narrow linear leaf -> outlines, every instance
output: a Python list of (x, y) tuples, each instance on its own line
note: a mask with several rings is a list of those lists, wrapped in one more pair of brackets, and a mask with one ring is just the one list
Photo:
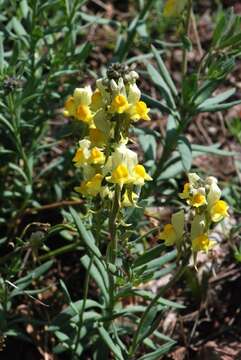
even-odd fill
[(177, 144), (178, 150), (180, 154), (184, 170), (187, 172), (191, 169), (192, 161), (192, 151), (191, 146), (187, 138), (183, 136), (180, 136)]
[(146, 354), (140, 358), (138, 359), (141, 360), (159, 360), (161, 356), (168, 352), (175, 343), (174, 341), (170, 341), (172, 342), (167, 342), (167, 343), (163, 345), (158, 349), (153, 352)]
[(162, 77), (154, 67), (150, 64), (147, 65), (147, 70), (149, 74), (149, 75), (154, 83), (158, 88), (166, 101), (167, 105), (170, 109), (175, 110), (176, 108), (175, 102), (170, 90), (168, 86), (165, 82)]
[(201, 107), (211, 106), (215, 105), (214, 106), (220, 103), (221, 103), (231, 97), (236, 91), (236, 90), (237, 89), (233, 88), (215, 96), (210, 99), (205, 100), (202, 104), (200, 104), (198, 108)]
[(87, 231), (81, 220), (81, 219), (78, 213), (71, 207), (69, 209), (76, 226), (79, 233), (79, 234), (87, 247), (93, 254), (99, 258), (102, 258), (101, 254), (98, 248), (95, 244), (93, 236), (90, 232), (91, 231)]
[(104, 328), (105, 327), (100, 327), (99, 326), (98, 331), (101, 337), (106, 344), (112, 352), (116, 357), (116, 360), (124, 360), (121, 350), (119, 346), (115, 344), (114, 343), (109, 334)]
[[(99, 287), (107, 303), (109, 301), (109, 297), (105, 282), (106, 278), (102, 275), (94, 264), (93, 263), (89, 271), (89, 272), (91, 276), (97, 284)], [(90, 268), (89, 267), (90, 261), (91, 261), (87, 254), (81, 258), (81, 262), (85, 268), (86, 269)]]
[(169, 87), (172, 92), (174, 96), (177, 96), (178, 94), (177, 90), (171, 77), (161, 57), (156, 48), (152, 45), (152, 51), (157, 62), (158, 68), (164, 80)]

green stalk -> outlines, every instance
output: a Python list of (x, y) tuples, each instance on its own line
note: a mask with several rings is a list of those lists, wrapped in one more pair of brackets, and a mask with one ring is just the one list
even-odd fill
[(75, 353), (76, 351), (80, 340), (81, 330), (83, 323), (83, 316), (85, 309), (87, 299), (88, 295), (89, 286), (90, 272), (91, 267), (93, 263), (94, 257), (92, 254), (91, 257), (89, 265), (87, 269), (86, 268), (86, 273), (84, 287), (83, 302), (79, 316), (78, 328), (75, 345), (73, 350), (73, 354), (75, 357)]
[[(187, 37), (188, 37), (190, 23), (191, 19), (192, 11), (192, 0), (189, 0), (188, 3), (187, 11), (187, 15), (184, 27), (184, 36)], [(183, 80), (187, 72), (187, 50), (184, 46), (182, 54), (182, 78)]]
[(80, 242), (77, 242), (73, 244), (69, 244), (59, 248), (39, 257), (38, 258), (39, 261), (44, 261), (50, 258), (70, 252), (76, 249), (80, 244)]
[(110, 216), (109, 223), (109, 228), (111, 240), (110, 253), (109, 257), (109, 261), (113, 264), (115, 264), (116, 260), (117, 252), (117, 245), (118, 247), (116, 232), (116, 222), (119, 211), (119, 205), (120, 189), (119, 185), (116, 185), (114, 195), (114, 200)]
[[(169, 283), (165, 286), (161, 288), (160, 289), (156, 295), (152, 300), (147, 307), (140, 320), (137, 329), (136, 329), (132, 344), (129, 351), (129, 358), (131, 359), (136, 352), (138, 346), (138, 342), (137, 341), (142, 327), (148, 316), (151, 309), (155, 306), (159, 299), (159, 298), (163, 296), (165, 292), (175, 284), (183, 275), (186, 269), (186, 260), (178, 270)], [(155, 324), (160, 322), (154, 321), (154, 322)]]

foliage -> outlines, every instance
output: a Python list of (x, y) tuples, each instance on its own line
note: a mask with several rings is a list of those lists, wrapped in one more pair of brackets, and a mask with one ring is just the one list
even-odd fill
[[(172, 1), (149, 0), (133, 2), (133, 16), (128, 23), (96, 14), (91, 3), (85, 0), (48, 1), (28, 0), (2, 0), (0, 4), (0, 157), (1, 161), (0, 260), (0, 351), (12, 336), (25, 342), (35, 342), (26, 331), (26, 325), (31, 324), (35, 330), (55, 340), (48, 350), (60, 357), (65, 352), (69, 358), (126, 359), (155, 360), (168, 353), (176, 341), (161, 333), (160, 322), (169, 308), (180, 310), (185, 306), (164, 297), (184, 276), (192, 282), (198, 263), (197, 255), (201, 250), (207, 253), (214, 245), (212, 234), (215, 224), (228, 216), (228, 203), (236, 213), (240, 213), (240, 191), (236, 178), (223, 192), (225, 201), (220, 199), (221, 191), (214, 176), (203, 179), (193, 165), (193, 159), (204, 154), (235, 158), (237, 153), (221, 149), (220, 144), (202, 145), (191, 143), (187, 135), (188, 128), (198, 114), (222, 112), (240, 103), (235, 88), (224, 90), (222, 86), (234, 69), (241, 49), (240, 17), (235, 15), (232, 10), (218, 12), (211, 42), (196, 67), (189, 68), (188, 56), (193, 47), (189, 24), (196, 21), (192, 0), (176, 2)], [(180, 48), (182, 59), (179, 82), (174, 79), (167, 65), (167, 54), (175, 48)], [(148, 214), (163, 205), (172, 207), (172, 215), (168, 224), (151, 225)], [(105, 49), (89, 36), (93, 29), (109, 31), (115, 35)], [(230, 132), (240, 143), (240, 119), (233, 119), (228, 126)], [(157, 116), (167, 117), (167, 124), (164, 136), (152, 124)], [(170, 276), (169, 281), (155, 292), (151, 291), (150, 282), (165, 279), (166, 274)], [(77, 270), (78, 279), (73, 285), (61, 268)], [(155, 29), (151, 19), (153, 14), (160, 14), (164, 24), (161, 30)], [(176, 42), (165, 42), (165, 35), (176, 26), (178, 30), (175, 35)], [(101, 50), (112, 63), (99, 65), (96, 54)], [(237, 240), (240, 227), (236, 225), (231, 232), (231, 242)], [(28, 304), (29, 314), (16, 311), (20, 303)], [(240, 249), (232, 242), (235, 259), (240, 262)], [(140, 88), (154, 89), (151, 93), (142, 93), (136, 84), (139, 72)], [(179, 185), (186, 176), (189, 181), (181, 191)], [(152, 42), (155, 30), (161, 38)], [(94, 92), (86, 85), (90, 82), (96, 86)], [(133, 63), (140, 63), (135, 71)]]

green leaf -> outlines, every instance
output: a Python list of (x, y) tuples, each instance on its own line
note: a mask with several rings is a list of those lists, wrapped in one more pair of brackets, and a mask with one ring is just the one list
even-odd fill
[(237, 100), (229, 103), (218, 104), (214, 105), (209, 105), (205, 106), (202, 104), (196, 111), (197, 113), (206, 112), (214, 112), (227, 110), (237, 105), (241, 104), (241, 100)]
[(234, 88), (232, 88), (218, 95), (206, 100), (198, 106), (198, 110), (199, 109), (203, 107), (211, 106), (215, 105), (214, 106), (226, 100), (232, 96), (236, 91), (236, 89)]
[[(105, 280), (106, 282), (105, 276), (102, 275), (94, 264), (93, 263), (89, 271), (89, 272), (91, 276), (99, 287), (107, 303), (109, 300), (109, 295), (107, 290)], [(91, 261), (87, 254), (81, 258), (81, 262), (85, 268), (86, 269), (90, 268), (89, 267), (90, 261)]]
[(74, 221), (80, 236), (91, 253), (92, 252), (96, 257), (101, 259), (103, 257), (102, 256), (98, 248), (95, 244), (95, 242), (93, 236), (90, 231), (87, 231), (83, 224), (79, 215), (71, 206), (70, 208), (70, 212)]
[(154, 305), (149, 311), (143, 322), (138, 334), (136, 341), (136, 343), (140, 343), (144, 338), (148, 336), (154, 322), (157, 314), (159, 310), (159, 306), (158, 305)]
[(4, 36), (2, 32), (0, 34), (0, 74), (2, 74), (4, 67), (4, 49), (3, 42)]
[(151, 78), (154, 83), (158, 88), (166, 101), (167, 105), (171, 110), (175, 110), (176, 108), (175, 102), (170, 90), (168, 86), (165, 82), (162, 77), (154, 67), (150, 64), (147, 65), (147, 70)]
[(193, 100), (196, 106), (198, 106), (211, 96), (215, 89), (219, 86), (220, 82), (220, 80), (206, 80), (199, 89), (194, 95)]
[(17, 35), (22, 36), (26, 36), (27, 34), (27, 33), (20, 21), (14, 16), (12, 19), (11, 23), (13, 28), (15, 31)]
[(178, 140), (177, 147), (180, 155), (184, 170), (188, 173), (191, 168), (192, 162), (192, 151), (191, 146), (187, 138), (183, 136), (180, 136)]
[(163, 250), (166, 250), (166, 246), (163, 244), (162, 244), (155, 246), (155, 247), (148, 250), (144, 252), (144, 254), (138, 257), (138, 258), (134, 263), (134, 267), (137, 267), (145, 264), (151, 261), (156, 258), (159, 258), (160, 255)]
[(236, 35), (232, 36), (224, 41), (219, 45), (219, 48), (222, 49), (226, 47), (233, 46), (231, 47), (239, 46), (241, 43), (241, 33), (237, 34), (234, 34)]
[(15, 285), (20, 286), (18, 285), (22, 285), (26, 286), (32, 282), (34, 280), (38, 278), (42, 275), (49, 270), (53, 263), (53, 260), (50, 260), (45, 263), (41, 265), (35, 269), (29, 272), (26, 276), (19, 279), (15, 282)]
[(23, 169), (16, 165), (17, 164), (9, 163), (9, 168), (10, 168), (15, 171), (27, 182), (28, 182), (28, 178), (26, 174), (24, 173)]
[(183, 172), (183, 164), (179, 156), (171, 159), (172, 161), (170, 165), (169, 163), (167, 167), (166, 165), (165, 167), (160, 175), (157, 180), (159, 181), (162, 180), (169, 180), (170, 178), (174, 178), (182, 172)]
[(154, 259), (143, 265), (142, 265), (135, 267), (134, 266), (135, 271), (142, 272), (145, 270), (148, 270), (152, 269), (159, 268), (175, 258), (177, 253), (176, 250), (175, 250), (167, 252), (165, 255)]
[[(83, 301), (85, 300), (79, 300), (75, 302), (74, 302), (58, 314), (53, 321), (51, 326), (48, 331), (52, 331), (52, 330), (57, 327), (58, 328), (66, 325), (66, 318), (70, 319), (74, 317), (78, 314), (79, 314), (83, 307)], [(85, 303), (85, 310), (93, 308), (97, 308), (102, 309), (102, 305), (95, 301), (90, 299), (87, 299)]]
[(154, 99), (148, 95), (146, 94), (142, 94), (142, 100), (146, 102), (148, 106), (150, 106), (152, 108), (156, 108), (160, 110), (161, 112), (170, 114), (171, 112), (171, 110), (160, 102), (160, 101)]
[(222, 14), (219, 20), (213, 33), (211, 47), (219, 46), (218, 45), (222, 38), (223, 31), (225, 30), (226, 26), (225, 26), (227, 22), (227, 16), (224, 12), (224, 14)]
[(195, 144), (192, 144), (191, 146), (193, 152), (198, 153), (196, 156), (201, 154), (203, 153), (207, 153), (215, 155), (224, 156), (236, 156), (238, 153), (220, 149), (219, 150), (220, 144), (214, 144), (207, 146)]
[(175, 343), (175, 341), (170, 341), (163, 345), (158, 349), (153, 352), (146, 354), (139, 358), (139, 360), (160, 360), (161, 356), (169, 352), (171, 348)]
[(0, 115), (0, 122), (6, 126), (11, 133), (14, 133), (14, 129), (11, 123), (1, 114)]
[(116, 344), (115, 345), (109, 334), (104, 328), (105, 327), (98, 327), (98, 331), (101, 337), (106, 344), (115, 356), (116, 358), (114, 359), (123, 360), (124, 360), (120, 347)]
[(157, 62), (158, 68), (161, 75), (164, 80), (172, 92), (174, 96), (177, 96), (178, 94), (177, 90), (171, 77), (163, 61), (156, 48), (152, 45), (152, 51)]
[(25, 19), (27, 18), (29, 12), (29, 8), (27, 0), (21, 0), (20, 5), (21, 10), (22, 14)]

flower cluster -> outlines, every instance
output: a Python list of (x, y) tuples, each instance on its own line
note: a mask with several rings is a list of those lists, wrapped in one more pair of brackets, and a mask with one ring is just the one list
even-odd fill
[(128, 135), (129, 130), (133, 123), (139, 120), (150, 120), (148, 107), (141, 99), (141, 93), (136, 83), (138, 76), (136, 72), (118, 64), (114, 64), (107, 70), (107, 77), (96, 80), (96, 88), (93, 92), (90, 86), (75, 89), (73, 95), (68, 97), (65, 106), (64, 114), (86, 124), (86, 131), (87, 135), (80, 141), (75, 155), (73, 161), (76, 167), (81, 168), (83, 176), (83, 180), (79, 186), (74, 189), (85, 196), (100, 196), (104, 198), (112, 199), (116, 185), (120, 189), (121, 197), (120, 202), (122, 206), (129, 206), (134, 204), (138, 197), (139, 187), (143, 186), (145, 181), (151, 180), (144, 167), (138, 163), (137, 155), (134, 151), (130, 150), (127, 146), (129, 140)]
[(165, 225), (163, 230), (160, 234), (160, 239), (165, 240), (165, 244), (168, 246), (176, 244), (180, 248), (183, 243), (186, 247), (188, 243), (190, 244), (193, 252), (196, 253), (199, 251), (208, 251), (215, 245), (214, 241), (210, 239), (210, 230), (213, 223), (216, 223), (224, 219), (228, 214), (228, 205), (225, 201), (221, 200), (221, 191), (218, 185), (218, 180), (214, 177), (208, 177), (204, 180), (195, 173), (190, 173), (188, 176), (188, 181), (184, 186), (183, 191), (179, 195), (180, 198), (185, 200), (190, 207), (191, 221), (190, 233), (185, 232), (184, 223), (184, 211), (182, 210), (172, 216), (171, 224)]

